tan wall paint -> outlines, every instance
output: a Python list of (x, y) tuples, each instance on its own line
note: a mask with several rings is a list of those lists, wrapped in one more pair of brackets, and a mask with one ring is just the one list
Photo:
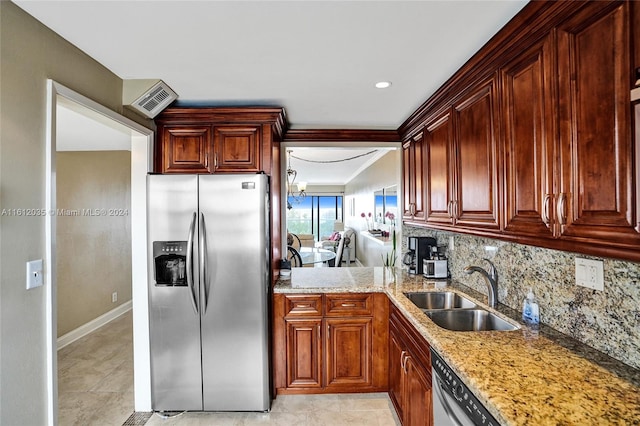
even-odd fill
[[(130, 211), (131, 155), (129, 151), (87, 151), (81, 152), (57, 152), (57, 207), (72, 214), (65, 216), (58, 215), (56, 248), (57, 256), (57, 329), (59, 337), (85, 324), (124, 303), (131, 300), (131, 234)], [(112, 292), (118, 292), (117, 303), (111, 303)], [(87, 209), (91, 211), (90, 215), (86, 214)]]
[[(47, 95), (46, 80), (50, 78), (117, 112), (122, 112), (122, 80), (110, 71), (50, 30), (8, 0), (0, 3), (0, 209), (45, 208), (46, 103)], [(45, 258), (45, 217), (0, 216), (0, 372), (0, 425), (44, 425), (47, 421), (46, 376), (46, 290), (42, 287), (26, 291), (25, 286), (25, 261)], [(45, 263), (45, 275), (49, 268)]]

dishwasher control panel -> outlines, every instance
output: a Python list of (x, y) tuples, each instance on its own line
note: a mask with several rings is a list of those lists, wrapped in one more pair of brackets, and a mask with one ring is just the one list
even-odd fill
[(500, 424), (468, 389), (467, 387), (452, 370), (433, 349), (431, 349), (432, 365), (434, 371), (433, 386), (439, 386), (441, 390), (449, 396), (448, 400), (456, 403), (464, 412), (474, 425), (485, 426), (499, 426)]

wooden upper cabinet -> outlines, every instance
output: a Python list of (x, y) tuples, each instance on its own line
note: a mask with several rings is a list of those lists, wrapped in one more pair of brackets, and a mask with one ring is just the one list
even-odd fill
[(212, 134), (210, 126), (180, 126), (176, 127), (170, 126), (164, 127), (162, 131), (161, 148), (163, 155), (162, 169), (163, 173), (210, 173), (209, 163), (212, 141)]
[(403, 144), (403, 175), (404, 199), (403, 218), (409, 221), (421, 221), (425, 219), (424, 204), (425, 197), (424, 190), (424, 164), (423, 160), (424, 152), (424, 144), (422, 132)]
[(410, 140), (403, 143), (402, 152), (402, 163), (403, 169), (402, 173), (403, 179), (403, 219), (408, 220), (412, 220), (413, 206), (413, 202), (411, 194), (415, 185), (415, 174), (413, 170), (413, 163), (411, 151), (412, 149)]
[(424, 131), (425, 145), (425, 163), (426, 207), (426, 218), (428, 223), (453, 224), (453, 218), (451, 209), (453, 205), (452, 199), (453, 191), (453, 145), (453, 129), (450, 110), (426, 126)]
[(554, 71), (553, 50), (551, 34), (543, 40), (521, 53), (501, 68), (501, 85), (503, 116), (503, 158), (505, 198), (504, 213), (504, 232), (513, 234), (548, 237), (552, 237), (555, 220), (554, 195), (554, 159), (556, 142), (555, 131), (555, 101), (553, 88), (557, 79)]
[(640, 235), (635, 228), (637, 213), (634, 206), (633, 147), (630, 96), (632, 76), (631, 56), (630, 4), (593, 2), (557, 28), (558, 55), (560, 134), (560, 168), (557, 209), (561, 239), (581, 241), (585, 239), (603, 240), (612, 245), (638, 249)]
[(265, 107), (204, 107), (200, 108), (177, 107), (166, 109), (154, 119), (157, 126), (154, 166), (155, 173), (250, 173), (263, 172), (272, 176), (272, 168), (278, 159), (273, 157), (274, 147), (281, 141), (286, 128), (284, 112), (283, 108)]
[[(456, 102), (442, 113), (431, 120), (424, 129), (424, 179), (426, 206), (426, 222), (437, 227), (463, 227), (475, 229), (487, 229), (500, 230), (499, 211), (498, 152), (496, 133), (496, 78), (475, 86), (473, 90), (459, 96)], [(406, 180), (411, 178), (405, 174)]]
[(499, 219), (498, 153), (496, 135), (496, 79), (492, 78), (487, 82), (477, 85), (475, 89), (462, 97), (452, 108), (454, 130), (453, 153), (455, 168), (455, 179), (454, 192), (450, 209), (455, 225), (458, 226), (498, 230), (500, 226)]
[[(595, 2), (531, 2), (432, 96), (397, 131), (405, 140), (424, 130), (425, 221), (412, 221), (413, 216), (405, 214), (404, 220), (415, 225), (492, 237), (550, 248), (640, 262), (640, 141), (634, 133), (633, 108), (629, 94), (635, 83), (634, 71), (640, 64), (639, 32), (640, 10), (638, 3), (627, 1), (599, 1)], [(411, 196), (414, 176), (411, 143), (405, 143), (405, 199)]]
[(261, 126), (214, 126), (214, 140), (213, 144), (215, 153), (214, 166), (214, 172), (256, 172), (261, 170), (260, 130)]

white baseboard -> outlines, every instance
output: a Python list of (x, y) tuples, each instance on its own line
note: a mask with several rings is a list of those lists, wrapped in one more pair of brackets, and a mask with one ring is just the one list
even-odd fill
[(62, 336), (57, 339), (57, 349), (59, 350), (94, 331), (104, 325), (132, 309), (132, 302), (131, 300), (120, 305), (114, 309), (79, 327)]

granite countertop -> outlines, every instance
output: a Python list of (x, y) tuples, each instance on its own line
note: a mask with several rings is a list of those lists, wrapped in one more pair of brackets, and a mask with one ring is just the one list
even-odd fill
[(403, 294), (410, 291), (430, 291), (446, 289), (469, 296), (482, 307), (488, 309), (485, 296), (457, 282), (434, 281), (398, 270), (395, 275), (384, 268), (293, 268), (291, 278), (279, 280), (274, 290), (278, 293), (381, 292), (386, 293), (392, 302), (406, 317), (452, 368), (496, 419), (503, 425), (640, 425), (640, 371), (635, 369), (550, 328), (543, 326), (538, 330), (532, 330), (518, 321), (518, 312), (500, 304), (494, 311), (522, 327), (513, 331), (454, 332), (438, 327)]

